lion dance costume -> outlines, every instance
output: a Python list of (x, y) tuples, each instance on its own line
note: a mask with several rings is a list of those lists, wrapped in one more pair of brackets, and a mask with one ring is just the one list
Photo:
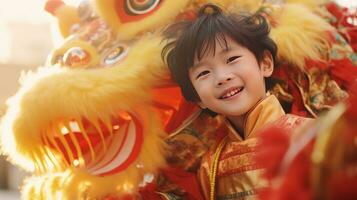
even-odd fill
[[(288, 142), (282, 129), (265, 131), (267, 137), (278, 138), (278, 145), (272, 145), (268, 141), (262, 144), (267, 146), (265, 159), (272, 155), (265, 174), (272, 187), (261, 193), (263, 198), (279, 199), (296, 198), (295, 191), (302, 191), (309, 198), (338, 198), (350, 192), (357, 196), (354, 189), (357, 184), (356, 161), (356, 97), (346, 100), (353, 89), (349, 89), (357, 76), (357, 15), (327, 0), (310, 1), (304, 0), (270, 1), (254, 0), (250, 1), (236, 0), (143, 0), (95, 0), (81, 3), (77, 8), (66, 5), (61, 0), (48, 0), (45, 9), (58, 18), (60, 31), (65, 39), (62, 45), (54, 49), (43, 66), (21, 78), (21, 87), (16, 94), (7, 101), (7, 110), (1, 121), (1, 147), (11, 162), (33, 174), (24, 181), (21, 192), (24, 199), (203, 199), (195, 175), (202, 157), (216, 139), (216, 132), (225, 128), (221, 118), (207, 115), (194, 105), (184, 101), (177, 86), (171, 80), (167, 69), (161, 58), (161, 50), (163, 46), (162, 30), (174, 21), (195, 19), (195, 11), (203, 4), (214, 3), (231, 12), (259, 12), (267, 18), (271, 26), (271, 36), (278, 45), (278, 64), (275, 68), (274, 76), (276, 83), (270, 92), (277, 97), (286, 112), (302, 116), (316, 117), (322, 113), (329, 112), (300, 134), (309, 138), (296, 139), (297, 145)], [(339, 183), (347, 183), (342, 188)]]

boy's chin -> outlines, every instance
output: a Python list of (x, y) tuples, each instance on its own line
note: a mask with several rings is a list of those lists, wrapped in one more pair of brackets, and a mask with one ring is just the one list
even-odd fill
[(239, 118), (245, 116), (245, 114), (250, 110), (248, 109), (240, 110), (242, 109), (236, 110), (232, 109), (226, 112), (222, 112), (222, 115), (226, 116), (230, 118)]

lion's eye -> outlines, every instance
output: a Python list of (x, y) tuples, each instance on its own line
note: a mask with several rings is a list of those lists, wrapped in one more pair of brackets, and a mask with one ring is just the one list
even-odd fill
[(151, 11), (156, 7), (157, 7), (160, 2), (160, 0), (126, 0), (125, 5), (125, 6), (130, 14), (138, 15), (145, 14)]
[(121, 21), (125, 23), (126, 22), (130, 22), (140, 20), (148, 16), (154, 12), (158, 9), (163, 0), (118, 0), (115, 2), (115, 6), (117, 14)]

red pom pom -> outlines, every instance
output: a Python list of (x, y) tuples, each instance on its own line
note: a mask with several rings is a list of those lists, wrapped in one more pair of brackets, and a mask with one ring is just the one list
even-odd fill
[(270, 179), (277, 175), (283, 157), (285, 153), (289, 146), (289, 138), (286, 132), (280, 127), (273, 126), (265, 130), (259, 134), (260, 142), (257, 146), (257, 157), (256, 155), (257, 164), (261, 166), (266, 170), (264, 174), (265, 178)]

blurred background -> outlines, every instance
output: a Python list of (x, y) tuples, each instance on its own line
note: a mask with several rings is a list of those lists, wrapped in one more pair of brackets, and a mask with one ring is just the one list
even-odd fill
[[(55, 46), (60, 44), (62, 40), (57, 31), (55, 20), (51, 15), (43, 10), (46, 0), (34, 0), (30, 1), (26, 0), (0, 0), (0, 91), (0, 118), (3, 114), (6, 107), (5, 105), (6, 99), (14, 94), (19, 86), (18, 80), (22, 71), (27, 71), (35, 68), (43, 64), (47, 56)], [(5, 157), (0, 155), (0, 200), (13, 200), (21, 198), (18, 191), (22, 181), (26, 173), (18, 169), (7, 162)], [(357, 0), (335, 0), (345, 7), (353, 8), (357, 8)], [(72, 5), (78, 5), (81, 0), (64, 0), (65, 3)]]

